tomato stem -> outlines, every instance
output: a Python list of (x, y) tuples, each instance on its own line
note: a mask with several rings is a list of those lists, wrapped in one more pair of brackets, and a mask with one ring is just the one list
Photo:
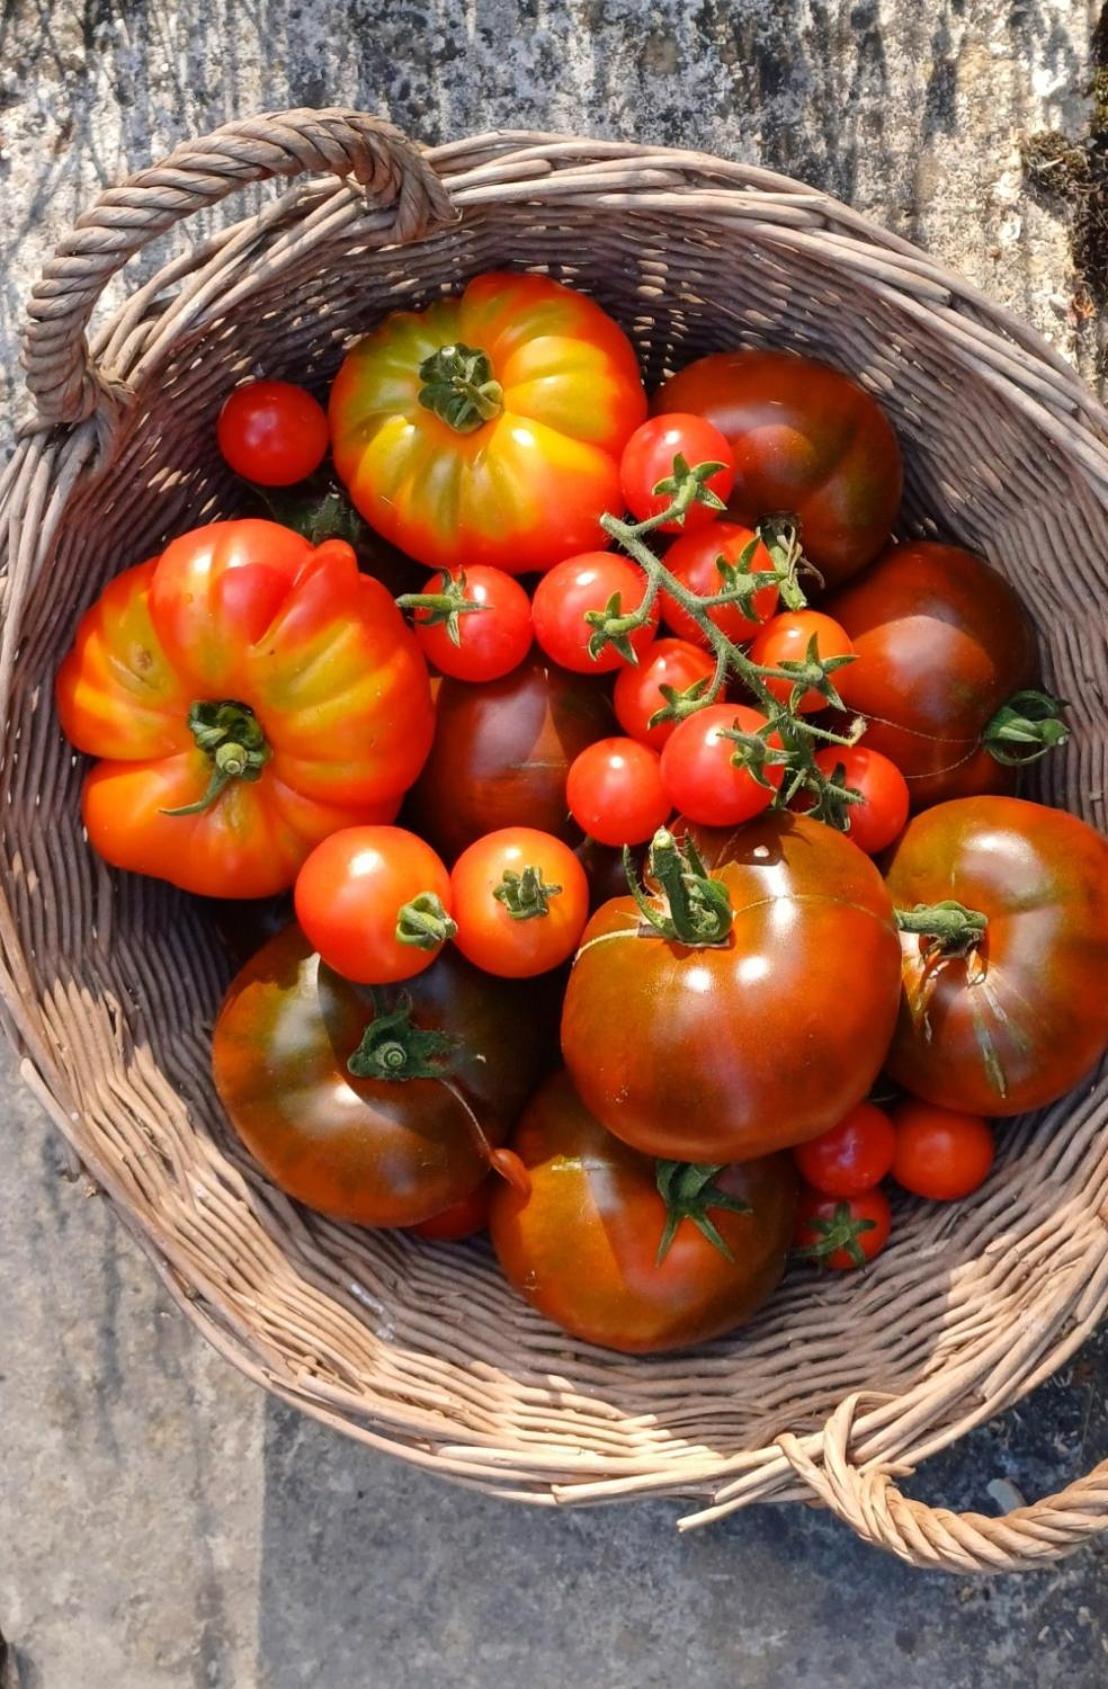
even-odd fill
[(988, 919), (985, 914), (968, 908), (956, 900), (945, 900), (933, 905), (918, 904), (911, 909), (895, 909), (895, 915), (898, 931), (919, 934), (932, 942), (930, 946), (946, 955), (968, 955), (977, 945), (987, 930)]
[(398, 909), (395, 931), (395, 937), (399, 943), (430, 951), (437, 949), (456, 934), (457, 926), (446, 910), (437, 894), (423, 891)]
[(457, 1038), (438, 1030), (420, 1028), (413, 1023), (411, 997), (406, 993), (399, 993), (390, 1007), (384, 994), (375, 988), (370, 992), (375, 1017), (364, 1029), (358, 1046), (348, 1059), (347, 1068), (354, 1077), (390, 1081), (439, 1078), (450, 1072), (453, 1060), (461, 1046)]
[(516, 921), (548, 916), (551, 899), (562, 894), (564, 887), (544, 882), (542, 867), (529, 865), (520, 872), (510, 869), (504, 869), (501, 883), (494, 888), (492, 895)]
[(198, 746), (209, 758), (211, 769), (208, 786), (201, 798), (190, 804), (160, 811), (167, 816), (180, 817), (203, 813), (214, 805), (222, 793), (235, 780), (258, 781), (272, 754), (256, 716), (249, 706), (232, 700), (192, 702), (186, 722)]
[(726, 885), (710, 876), (690, 835), (679, 840), (664, 827), (655, 834), (649, 850), (649, 874), (659, 883), (663, 896), (663, 906), (646, 894), (639, 882), (632, 852), (626, 845), (623, 851), (623, 865), (631, 893), (646, 922), (664, 937), (690, 947), (710, 947), (725, 944), (732, 925), (733, 913)]
[(656, 1254), (656, 1265), (661, 1265), (671, 1246), (679, 1226), (684, 1219), (689, 1219), (709, 1242), (729, 1261), (734, 1261), (733, 1253), (707, 1212), (710, 1207), (736, 1213), (752, 1213), (750, 1205), (742, 1199), (720, 1190), (715, 1181), (726, 1165), (693, 1164), (661, 1159), (656, 1162), (656, 1184), (666, 1208), (666, 1218)]
[(500, 415), (503, 409), (503, 388), (494, 376), (491, 361), (486, 352), (459, 342), (440, 347), (420, 364), (419, 375), (423, 385), (418, 395), (420, 403), (458, 433), (472, 433)]
[(1070, 737), (1070, 729), (1063, 713), (1068, 707), (1066, 702), (1045, 691), (1030, 689), (1014, 694), (994, 716), (982, 734), (982, 742), (994, 760), (1004, 765), (1017, 767), (1035, 762), (1055, 747), (1064, 745)]
[(875, 1228), (876, 1223), (872, 1218), (852, 1218), (849, 1202), (838, 1202), (832, 1218), (812, 1217), (807, 1223), (816, 1236), (812, 1243), (798, 1248), (795, 1252), (798, 1257), (811, 1260), (823, 1266), (830, 1256), (843, 1249), (856, 1268), (865, 1265), (866, 1256), (858, 1240), (859, 1236)]
[(440, 592), (405, 593), (397, 596), (395, 602), (401, 610), (423, 610), (428, 613), (414, 618), (423, 626), (445, 624), (447, 636), (456, 647), (461, 643), (460, 616), (485, 610), (489, 607), (465, 596), (466, 576), (463, 569), (454, 576), (447, 570), (442, 570), (439, 577), (443, 584)]

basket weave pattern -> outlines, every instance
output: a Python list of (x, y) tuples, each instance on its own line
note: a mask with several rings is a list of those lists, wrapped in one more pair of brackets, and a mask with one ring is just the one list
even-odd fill
[[(297, 1209), (268, 1184), (230, 1136), (209, 1083), (209, 1037), (228, 967), (201, 908), (162, 885), (109, 872), (84, 845), (77, 806), (82, 768), (60, 738), (49, 684), (81, 613), (111, 576), (189, 525), (235, 512), (235, 488), (214, 447), (213, 416), (224, 393), (246, 373), (326, 379), (352, 338), (397, 305), (417, 305), (492, 266), (539, 267), (596, 295), (639, 347), (647, 383), (707, 351), (748, 343), (813, 352), (860, 378), (889, 410), (907, 453), (905, 531), (951, 538), (982, 551), (1014, 580), (1039, 623), (1049, 685), (1076, 703), (1074, 741), (1042, 766), (1039, 793), (1104, 827), (1108, 802), (1108, 417), (1058, 356), (1021, 324), (907, 244), (820, 193), (751, 166), (641, 146), (523, 134), (491, 135), (421, 152), (385, 123), (349, 111), (291, 112), (231, 124), (103, 195), (60, 246), (31, 299), (25, 367), (37, 409), (0, 486), (7, 560), (1, 595), (0, 987), (31, 1087), (149, 1253), (172, 1294), (226, 1357), (286, 1400), (367, 1443), (474, 1486), (548, 1506), (656, 1494), (692, 1499), (691, 1526), (756, 1500), (820, 1500), (866, 1537), (921, 1565), (956, 1571), (1036, 1567), (1108, 1526), (1108, 1467), (1005, 1518), (951, 1514), (906, 1499), (893, 1480), (1045, 1378), (1079, 1346), (1108, 1306), (1108, 1073), (1041, 1116), (1004, 1126), (999, 1171), (975, 1203), (906, 1208), (893, 1247), (859, 1279), (793, 1280), (747, 1331), (689, 1354), (643, 1361), (571, 1341), (513, 1295), (488, 1252), (351, 1229)], [(86, 342), (84, 332), (103, 285), (141, 245), (247, 182), (302, 176), (262, 211), (170, 262)]]

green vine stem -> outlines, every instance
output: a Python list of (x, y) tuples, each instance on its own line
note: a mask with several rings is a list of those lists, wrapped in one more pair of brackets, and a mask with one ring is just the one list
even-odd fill
[(743, 1214), (753, 1211), (747, 1202), (720, 1189), (716, 1183), (717, 1176), (725, 1170), (725, 1164), (711, 1165), (658, 1160), (656, 1164), (656, 1186), (666, 1208), (666, 1217), (656, 1256), (656, 1264), (660, 1266), (668, 1253), (681, 1222), (688, 1218), (709, 1242), (729, 1261), (734, 1261), (733, 1253), (707, 1211), (713, 1209)]
[(664, 827), (655, 834), (649, 850), (648, 873), (660, 886), (661, 899), (652, 899), (640, 885), (631, 849), (624, 846), (623, 864), (630, 891), (645, 922), (663, 937), (696, 949), (724, 945), (732, 927), (733, 912), (726, 884), (709, 874), (690, 835), (679, 840)]
[(160, 811), (167, 816), (182, 817), (203, 813), (213, 806), (225, 789), (235, 780), (253, 782), (259, 779), (272, 754), (256, 716), (248, 706), (232, 700), (194, 702), (188, 711), (187, 724), (198, 747), (209, 758), (210, 774), (208, 786), (201, 798), (190, 804)]

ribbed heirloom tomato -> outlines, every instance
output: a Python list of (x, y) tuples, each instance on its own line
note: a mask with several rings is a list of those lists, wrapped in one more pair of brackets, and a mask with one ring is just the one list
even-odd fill
[(270, 522), (246, 519), (212, 524), (178, 537), (157, 557), (117, 575), (84, 617), (56, 682), (60, 724), (75, 747), (100, 759), (85, 781), (82, 810), (91, 843), (113, 865), (169, 880), (186, 890), (215, 897), (260, 897), (286, 889), (313, 845), (341, 827), (391, 819), (425, 759), (434, 725), (426, 667), (411, 634), (383, 585), (358, 571), (354, 550), (342, 540), (329, 540), (316, 548), (291, 530)]
[(381, 534), (419, 561), (439, 567), (483, 563), (517, 574), (546, 568), (568, 556), (608, 543), (598, 518), (620, 507), (619, 454), (647, 410), (634, 349), (616, 323), (592, 300), (546, 277), (498, 272), (477, 276), (458, 297), (438, 300), (422, 311), (394, 313), (348, 353), (332, 387), (329, 410), (334, 463), (358, 510)]

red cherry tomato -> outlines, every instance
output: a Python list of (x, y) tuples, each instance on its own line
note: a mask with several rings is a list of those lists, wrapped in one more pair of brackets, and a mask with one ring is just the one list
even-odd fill
[(847, 1271), (863, 1265), (881, 1252), (888, 1240), (892, 1217), (887, 1197), (879, 1187), (866, 1190), (847, 1198), (840, 1198), (809, 1188), (802, 1188), (799, 1198), (795, 1242), (798, 1253), (820, 1265), (836, 1270)]
[(427, 1240), (449, 1242), (463, 1240), (484, 1231), (487, 1227), (493, 1180), (490, 1176), (467, 1195), (429, 1218), (408, 1228), (415, 1235)]
[(896, 1141), (893, 1126), (886, 1113), (871, 1103), (863, 1102), (854, 1107), (837, 1125), (813, 1139), (794, 1148), (793, 1155), (801, 1175), (808, 1184), (824, 1194), (839, 1197), (854, 1196), (879, 1184), (891, 1169)]
[(982, 1116), (947, 1110), (910, 1097), (898, 1104), (893, 1113), (895, 1147), (891, 1174), (902, 1187), (916, 1195), (935, 1200), (953, 1200), (967, 1196), (982, 1184), (993, 1166), (995, 1147), (992, 1129)]
[[(654, 493), (655, 485), (673, 476), (675, 458), (680, 454), (690, 468), (712, 461), (724, 466), (706, 481), (707, 486), (725, 505), (734, 485), (735, 463), (733, 450), (722, 432), (704, 418), (687, 413), (671, 413), (648, 420), (635, 430), (624, 448), (620, 469), (621, 487), (627, 506), (638, 522), (652, 518), (672, 504), (672, 493)], [(658, 531), (665, 533), (692, 532), (713, 522), (718, 512), (698, 501), (688, 508), (682, 521), (675, 519), (662, 524)]]
[(651, 718), (667, 704), (660, 688), (667, 685), (680, 694), (696, 683), (710, 681), (715, 671), (715, 660), (704, 650), (684, 640), (663, 638), (656, 641), (637, 666), (624, 666), (617, 677), (613, 697), (615, 712), (621, 726), (629, 736), (660, 751), (677, 725), (676, 720), (667, 720), (650, 727)]
[(307, 858), (296, 881), (294, 898), (297, 921), (313, 947), (333, 970), (353, 982), (382, 985), (411, 978), (429, 966), (454, 927), (449, 917), (451, 895), (449, 874), (441, 860), (426, 842), (404, 829), (390, 826), (365, 826), (340, 830), (321, 842)]
[(329, 442), (326, 413), (313, 396), (300, 386), (281, 381), (260, 380), (233, 389), (223, 406), (217, 422), (217, 441), (222, 455), (235, 474), (262, 486), (289, 486), (305, 479), (318, 468), (326, 454)]
[(826, 775), (832, 776), (841, 768), (841, 783), (862, 794), (862, 801), (849, 804), (847, 834), (859, 848), (872, 855), (883, 850), (897, 839), (907, 824), (910, 800), (907, 782), (895, 764), (882, 754), (860, 745), (853, 747), (829, 747), (816, 754), (815, 762)]
[[(766, 715), (743, 705), (717, 704), (708, 706), (680, 722), (663, 749), (661, 767), (662, 782), (672, 806), (689, 819), (707, 826), (732, 826), (751, 818), (769, 805), (785, 774), (782, 765), (767, 764), (763, 772), (770, 785), (762, 785), (747, 768), (732, 762), (738, 745), (725, 735), (733, 728), (752, 735), (766, 726)], [(778, 735), (769, 736), (769, 747), (780, 748)]]
[(585, 869), (569, 846), (550, 834), (527, 827), (511, 827), (491, 833), (471, 844), (459, 857), (451, 873), (452, 909), (457, 925), (456, 944), (468, 960), (487, 972), (512, 979), (530, 977), (558, 966), (574, 952), (588, 916), (589, 890)]
[(658, 753), (631, 738), (610, 738), (601, 740), (582, 751), (571, 765), (567, 780), (567, 800), (572, 815), (585, 834), (603, 844), (615, 846), (639, 844), (649, 840), (670, 815), (671, 805), (662, 783)]
[[(711, 597), (724, 590), (725, 583), (716, 561), (722, 556), (727, 563), (738, 567), (751, 544), (755, 545), (744, 572), (759, 573), (771, 570), (772, 564), (768, 553), (752, 529), (727, 521), (718, 521), (709, 527), (679, 538), (667, 550), (664, 560), (666, 568), (682, 586), (701, 597)], [(736, 603), (711, 608), (707, 614), (734, 644), (748, 643), (777, 609), (778, 587), (769, 584), (757, 590), (751, 601), (754, 619), (747, 618)], [(694, 619), (670, 594), (662, 593), (662, 619), (674, 633), (696, 644), (707, 646), (707, 637)]]
[[(802, 663), (806, 661), (811, 640), (815, 638), (818, 657), (823, 660), (853, 654), (853, 646), (844, 629), (829, 617), (815, 611), (785, 612), (775, 617), (758, 632), (750, 649), (750, 656), (755, 663), (769, 667), (778, 667), (785, 663)], [(817, 689), (810, 688), (802, 695), (798, 708), (806, 714), (826, 708), (827, 700)], [(767, 688), (781, 702), (788, 702), (794, 685), (784, 678), (771, 678), (766, 681)]]
[(413, 618), (416, 636), (426, 658), (443, 674), (462, 680), (477, 683), (493, 680), (511, 672), (522, 662), (532, 644), (531, 606), (526, 592), (515, 578), (498, 569), (477, 564), (453, 574), (443, 570), (430, 577), (421, 591), (426, 594), (443, 594), (453, 587), (465, 601), (481, 606), (478, 610), (459, 611), (454, 620), (456, 640), (451, 637), (449, 620), (434, 620), (434, 610), (417, 607)]
[[(648, 584), (642, 570), (629, 561), (605, 552), (590, 552), (563, 561), (542, 577), (535, 591), (532, 610), (535, 637), (542, 650), (558, 665), (576, 673), (612, 672), (626, 663), (616, 646), (608, 645), (595, 658), (589, 654), (589, 643), (597, 629), (585, 619), (588, 613), (604, 611), (614, 596), (619, 595), (619, 614), (629, 614), (640, 607)], [(660, 613), (656, 602), (647, 623), (630, 636), (630, 645), (640, 658), (654, 639)]]

